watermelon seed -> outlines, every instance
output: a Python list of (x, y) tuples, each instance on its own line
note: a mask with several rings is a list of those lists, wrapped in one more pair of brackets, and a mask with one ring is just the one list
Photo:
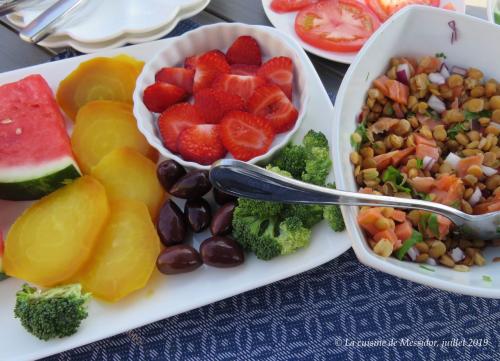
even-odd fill
[(13, 120), (8, 118), (3, 120), (0, 122), (2, 124), (9, 124), (13, 122)]
[(22, 133), (22, 129), (20, 128), (16, 128), (15, 133), (16, 135), (20, 135)]

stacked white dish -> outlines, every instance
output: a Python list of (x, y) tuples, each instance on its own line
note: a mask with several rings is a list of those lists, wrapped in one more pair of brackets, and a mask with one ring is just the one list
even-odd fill
[[(209, 4), (210, 0), (152, 0), (145, 2), (134, 0), (88, 0), (74, 15), (55, 30), (53, 34), (41, 41), (39, 45), (50, 48), (71, 47), (81, 52), (90, 53), (102, 50), (120, 47), (128, 43), (133, 44), (151, 41), (163, 37), (175, 28), (179, 21), (193, 16), (199, 13)], [(43, 11), (51, 5), (56, 0), (44, 0), (36, 7), (27, 9), (11, 14), (6, 18), (15, 26), (21, 28), (28, 24)]]

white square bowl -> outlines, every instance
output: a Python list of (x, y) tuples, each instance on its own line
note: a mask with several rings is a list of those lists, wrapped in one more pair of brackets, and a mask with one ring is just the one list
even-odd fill
[[(333, 141), (337, 147), (333, 153), (335, 177), (338, 189), (356, 192), (358, 188), (353, 175), (353, 169), (348, 156), (351, 151), (350, 136), (356, 128), (356, 119), (365, 101), (366, 94), (374, 79), (386, 71), (391, 57), (398, 56), (419, 57), (444, 52), (447, 57), (446, 64), (480, 68), (487, 78), (500, 79), (500, 68), (498, 61), (500, 57), (500, 27), (476, 18), (430, 7), (420, 6), (411, 6), (401, 11), (383, 24), (364, 46), (348, 70), (343, 80), (335, 103)], [(347, 228), (353, 242), (353, 249), (361, 262), (381, 271), (409, 280), (430, 286), (458, 293), (483, 297), (500, 298), (500, 263), (491, 262), (493, 258), (500, 255), (500, 248), (489, 247), (483, 252), (488, 264), (481, 267), (473, 266), (469, 272), (458, 272), (441, 266), (433, 267), (434, 272), (423, 269), (419, 264), (397, 260), (391, 257), (386, 259), (375, 254), (368, 245), (356, 219), (358, 207), (343, 207)], [(449, 21), (455, 21), (458, 38), (456, 42), (451, 42), (452, 31), (449, 25)], [(484, 275), (492, 277), (492, 283), (482, 279)]]
[[(158, 115), (149, 111), (144, 104), (142, 99), (144, 89), (155, 82), (155, 74), (163, 67), (183, 66), (186, 57), (202, 53), (214, 49), (218, 49), (225, 52), (237, 37), (244, 35), (249, 35), (255, 38), (259, 44), (261, 49), (263, 63), (274, 56), (285, 56), (291, 58), (293, 63), (293, 102), (299, 113), (298, 118), (293, 128), (286, 132), (277, 134), (269, 150), (265, 153), (251, 159), (248, 163), (254, 163), (269, 160), (273, 154), (287, 144), (293, 135), (299, 128), (307, 110), (309, 95), (308, 87), (306, 81), (305, 64), (308, 60), (307, 55), (297, 42), (289, 36), (273, 28), (239, 23), (217, 23), (193, 30), (173, 39), (167, 48), (163, 49), (144, 65), (142, 72), (138, 78), (133, 96), (134, 106), (134, 114), (137, 120), (139, 129), (144, 135), (150, 144), (159, 151), (161, 155), (169, 159), (174, 159), (185, 167), (209, 170), (210, 166), (184, 160), (179, 154), (172, 153), (164, 146), (156, 126)], [(232, 158), (229, 153), (225, 158)]]

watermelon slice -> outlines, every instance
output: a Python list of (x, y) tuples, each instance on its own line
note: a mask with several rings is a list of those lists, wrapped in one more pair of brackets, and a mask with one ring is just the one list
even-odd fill
[(0, 199), (13, 200), (29, 200), (38, 199), (64, 185), (69, 180), (80, 176), (80, 172), (72, 154), (70, 140), (67, 133), (63, 116), (46, 81), (39, 75), (31, 75), (16, 82), (0, 86)]

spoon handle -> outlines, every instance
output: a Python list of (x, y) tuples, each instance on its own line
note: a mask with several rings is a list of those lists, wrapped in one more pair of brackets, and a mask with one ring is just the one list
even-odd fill
[(451, 207), (437, 203), (413, 199), (409, 199), (343, 191), (313, 185), (282, 176), (257, 166), (240, 161), (229, 159), (225, 159), (214, 163), (210, 171), (210, 180), (214, 186), (227, 193), (240, 197), (285, 203), (316, 204), (326, 205), (331, 204), (358, 206), (396, 207), (406, 209), (414, 209), (428, 211), (439, 214), (448, 218), (457, 225), (463, 225), (467, 218), (466, 214)]
[(25, 41), (32, 43), (36, 43), (42, 40), (49, 35), (54, 29), (55, 25), (70, 16), (83, 2), (83, 0), (59, 0), (43, 12), (24, 28), (19, 33), (20, 37)]

